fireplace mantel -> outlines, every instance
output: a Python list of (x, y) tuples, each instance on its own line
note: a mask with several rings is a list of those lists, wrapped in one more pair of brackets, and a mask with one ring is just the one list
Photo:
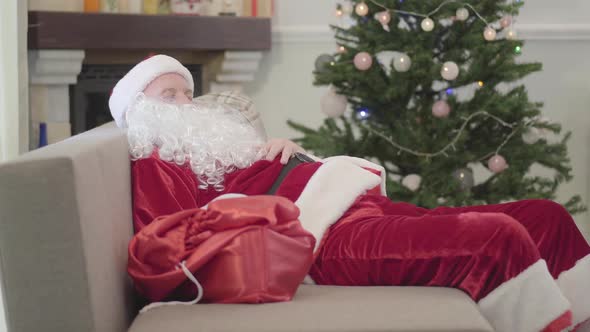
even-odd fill
[(45, 122), (49, 144), (70, 137), (72, 121), (77, 121), (74, 113), (81, 110), (70, 108), (70, 87), (76, 84), (83, 65), (132, 65), (144, 59), (150, 54), (159, 53), (171, 55), (186, 65), (200, 65), (202, 74), (199, 90), (205, 93), (229, 90), (242, 90), (244, 85), (254, 80), (265, 51), (271, 49), (271, 21), (267, 18), (214, 17), (198, 16), (108, 14), (97, 14), (62, 12), (30, 11), (28, 35), (29, 57), (29, 78), (32, 131), (31, 142), (38, 142), (38, 127)]
[(150, 50), (154, 49), (219, 51), (233, 50), (268, 50), (271, 46), (271, 19), (265, 18), (160, 15), (54, 12), (46, 11), (29, 11), (28, 49), (73, 49), (92, 50), (96, 49), (127, 50)]

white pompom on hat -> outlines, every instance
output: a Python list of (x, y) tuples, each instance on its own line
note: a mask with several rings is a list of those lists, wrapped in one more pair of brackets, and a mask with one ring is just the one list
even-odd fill
[(125, 116), (128, 107), (132, 104), (138, 93), (143, 92), (148, 85), (159, 76), (170, 73), (176, 73), (184, 77), (189, 84), (191, 90), (194, 90), (194, 83), (193, 78), (189, 70), (176, 59), (166, 55), (155, 55), (139, 63), (130, 70), (116, 85), (113, 90), (109, 100), (109, 107), (112, 115), (118, 127), (123, 128), (127, 127)]

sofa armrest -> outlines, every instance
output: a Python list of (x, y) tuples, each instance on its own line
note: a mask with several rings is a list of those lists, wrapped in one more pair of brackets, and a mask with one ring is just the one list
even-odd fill
[(132, 288), (126, 272), (127, 244), (132, 235), (130, 171), (126, 139), (122, 131), (109, 124), (58, 143), (26, 154), (11, 162), (0, 165), (0, 259), (3, 276), (3, 290), (8, 327), (10, 332), (39, 331), (126, 331), (135, 312)]

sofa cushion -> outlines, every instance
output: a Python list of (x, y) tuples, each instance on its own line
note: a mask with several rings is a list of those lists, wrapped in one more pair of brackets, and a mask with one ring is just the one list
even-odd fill
[(299, 332), (316, 331), (328, 332), (401, 331), (411, 332), (449, 331), (480, 332), (493, 330), (489, 324), (479, 313), (475, 303), (461, 291), (443, 288), (405, 287), (346, 287), (302, 285), (292, 302), (255, 305), (200, 304), (189, 306), (167, 306), (154, 309), (140, 315), (136, 318), (129, 331), (134, 332), (154, 332), (158, 331), (175, 332), (227, 331), (252, 332), (282, 332), (295, 331)]

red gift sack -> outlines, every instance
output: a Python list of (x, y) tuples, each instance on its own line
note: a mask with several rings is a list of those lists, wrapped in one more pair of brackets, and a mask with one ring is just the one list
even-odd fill
[[(210, 203), (207, 209), (188, 209), (171, 215), (159, 217), (134, 236), (129, 245), (128, 272), (134, 282), (137, 291), (151, 301), (187, 299), (198, 296), (207, 302), (226, 303), (255, 303), (285, 301), (291, 300), (298, 286), (307, 274), (312, 263), (315, 240), (311, 234), (304, 230), (298, 220), (299, 210), (290, 200), (277, 196), (252, 196), (220, 200)], [(194, 285), (202, 284), (202, 291)]]

